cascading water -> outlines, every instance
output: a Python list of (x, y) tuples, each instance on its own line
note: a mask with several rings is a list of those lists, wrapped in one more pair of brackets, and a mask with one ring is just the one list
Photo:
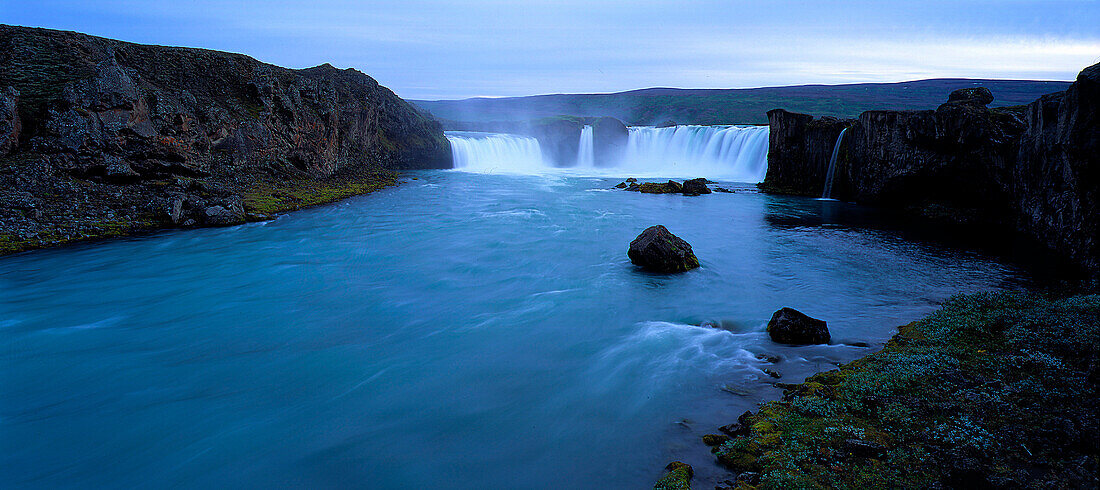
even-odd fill
[(640, 127), (629, 128), (629, 136), (622, 166), (640, 175), (692, 177), (709, 176), (744, 182), (761, 182), (766, 172), (769, 128), (765, 126), (742, 127), (730, 126), (675, 126), (666, 128)]
[(507, 134), (463, 132), (446, 132), (454, 154), (454, 167), (465, 171), (482, 172), (539, 173), (571, 173), (590, 176), (670, 178), (675, 177), (686, 178), (703, 177), (753, 183), (762, 181), (766, 172), (769, 128), (765, 126), (677, 126), (664, 128), (644, 127), (630, 127), (625, 148), (619, 161), (595, 163), (594, 148), (600, 143), (594, 140), (592, 126), (585, 126), (581, 132), (577, 157), (570, 167), (561, 167), (544, 160), (537, 140), (533, 138)]
[(452, 149), (454, 168), (472, 172), (489, 173), (533, 173), (543, 171), (545, 167), (539, 142), (535, 138), (509, 134), (483, 133), (454, 131), (446, 134)]
[(836, 141), (830, 159), (825, 181), (825, 185), (822, 196), (823, 199), (831, 199), (832, 193), (833, 183), (835, 176), (835, 172), (836, 162), (841, 143), (848, 128), (843, 128)]
[(587, 125), (582, 128), (580, 136), (576, 166), (579, 168), (592, 168), (595, 166), (594, 145), (593, 126)]

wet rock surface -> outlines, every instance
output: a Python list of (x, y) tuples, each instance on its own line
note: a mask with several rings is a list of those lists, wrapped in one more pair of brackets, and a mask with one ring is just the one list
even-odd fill
[(812, 318), (794, 309), (785, 307), (775, 312), (767, 325), (767, 331), (772, 340), (779, 343), (798, 345), (821, 344), (830, 342), (830, 334), (825, 321)]
[(669, 273), (682, 272), (699, 267), (699, 262), (688, 243), (670, 232), (663, 225), (656, 225), (646, 229), (634, 240), (630, 244), (628, 255), (632, 263), (652, 272)]

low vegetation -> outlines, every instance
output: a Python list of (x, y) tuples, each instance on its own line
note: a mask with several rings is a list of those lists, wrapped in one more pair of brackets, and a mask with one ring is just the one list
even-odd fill
[(740, 488), (784, 489), (797, 488), (990, 488), (1096, 488), (1098, 476), (1100, 394), (1096, 388), (1100, 370), (1097, 353), (1100, 342), (1100, 294), (1057, 295), (1014, 292), (996, 292), (954, 297), (935, 314), (902, 328), (883, 351), (788, 387), (783, 400), (764, 405), (758, 413), (745, 415), (731, 431), (738, 438), (710, 437), (719, 462), (740, 474), (734, 485)]

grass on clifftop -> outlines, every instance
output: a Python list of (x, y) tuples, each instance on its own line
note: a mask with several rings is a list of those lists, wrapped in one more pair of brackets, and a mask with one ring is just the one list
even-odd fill
[(788, 489), (795, 488), (1096, 488), (1100, 437), (1098, 389), (1100, 332), (1100, 295), (1092, 294), (1058, 298), (1026, 293), (998, 292), (954, 297), (930, 317), (904, 327), (883, 351), (843, 366), (839, 371), (822, 372), (787, 390), (783, 401), (769, 403), (748, 420), (748, 436), (735, 438), (714, 449), (720, 462), (737, 472), (749, 472), (737, 484), (742, 488)]

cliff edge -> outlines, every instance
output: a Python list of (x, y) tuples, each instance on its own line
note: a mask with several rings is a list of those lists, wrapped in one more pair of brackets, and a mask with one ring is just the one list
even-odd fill
[(272, 213), (339, 199), (393, 183), (394, 170), (451, 167), (450, 147), (438, 123), (421, 113), (367, 75), (352, 69), (340, 70), (327, 64), (297, 71), (262, 63), (245, 55), (198, 49), (140, 45), (63, 31), (0, 25), (0, 254), (85, 239), (166, 227), (227, 225), (263, 218)]

